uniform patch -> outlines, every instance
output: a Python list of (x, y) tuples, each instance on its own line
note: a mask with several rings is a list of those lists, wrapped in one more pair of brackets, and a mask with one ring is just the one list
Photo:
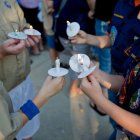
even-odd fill
[(118, 32), (115, 26), (112, 26), (110, 34), (112, 45), (114, 44), (116, 37), (118, 33)]
[(7, 1), (4, 2), (4, 3), (7, 8), (11, 8), (11, 4)]

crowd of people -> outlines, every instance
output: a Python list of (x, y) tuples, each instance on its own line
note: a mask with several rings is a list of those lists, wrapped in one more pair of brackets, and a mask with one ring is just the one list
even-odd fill
[[(140, 52), (139, 48), (140, 44), (140, 0), (80, 0), (36, 0), (2, 0), (0, 3), (0, 14), (1, 18), (0, 23), (0, 140), (15, 140), (31, 140), (33, 136), (39, 128), (40, 124), (39, 117), (39, 110), (48, 100), (51, 97), (58, 93), (63, 87), (65, 83), (64, 77), (53, 78), (50, 76), (47, 77), (38, 94), (36, 96), (30, 76), (30, 54), (38, 54), (45, 49), (44, 42), (46, 43), (49, 50), (50, 58), (53, 68), (56, 58), (60, 56), (57, 50), (58, 40), (64, 49), (68, 49), (71, 55), (81, 53), (88, 55), (91, 52), (99, 57), (99, 68), (94, 69), (93, 73), (79, 81), (75, 72), (70, 69), (70, 77), (71, 81), (70, 85), (69, 96), (74, 97), (78, 95), (81, 89), (90, 99), (90, 106), (101, 115), (108, 115), (114, 130), (109, 140), (140, 140), (140, 126), (139, 128), (140, 119)], [(6, 37), (9, 32), (22, 31), (29, 29), (31, 25), (36, 29), (41, 32), (42, 36), (28, 35), (26, 40), (21, 40)], [(69, 39), (66, 33), (67, 23), (66, 24), (67, 19), (71, 22), (78, 22), (80, 26), (80, 32), (75, 36)], [(41, 22), (38, 18), (38, 14), (41, 10)], [(65, 64), (61, 64), (62, 67), (69, 67)]]

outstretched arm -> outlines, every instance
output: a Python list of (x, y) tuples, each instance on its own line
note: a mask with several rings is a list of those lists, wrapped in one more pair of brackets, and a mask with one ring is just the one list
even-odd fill
[(81, 31), (74, 37), (70, 38), (71, 42), (71, 43), (76, 44), (87, 44), (96, 46), (100, 48), (110, 47), (111, 45), (111, 41), (109, 36), (108, 35), (102, 36), (96, 36), (85, 33), (87, 32)]
[[(6, 94), (4, 89), (0, 86), (0, 121), (0, 139), (8, 139), (9, 137), (14, 139), (15, 136), (22, 126), (26, 124), (27, 123), (29, 119), (27, 115), (28, 114), (24, 114), (20, 109), (18, 112), (12, 113), (10, 109), (8, 109), (12, 106), (9, 103), (11, 102), (4, 97), (5, 93), (7, 96), (8, 94)], [(51, 79), (53, 78), (49, 76), (44, 83), (41, 89), (38, 94), (32, 101), (34, 104), (38, 109), (42, 107), (49, 99), (49, 98), (53, 96), (61, 90), (64, 84), (64, 79), (63, 77), (55, 78)], [(27, 112), (29, 108), (26, 108)]]
[(120, 75), (115, 75), (109, 74), (97, 68), (93, 71), (92, 75), (93, 75), (97, 80), (100, 84), (108, 89), (110, 89), (110, 90), (118, 92), (118, 91), (120, 88), (124, 80), (124, 77)]
[(94, 76), (89, 76), (91, 77), (85, 78), (83, 79), (81, 84), (81, 88), (88, 97), (100, 108), (113, 119), (121, 126), (127, 130), (133, 133), (138, 136), (140, 136), (140, 116), (127, 111), (121, 108), (115, 104), (113, 103), (103, 96), (101, 88), (98, 82)]

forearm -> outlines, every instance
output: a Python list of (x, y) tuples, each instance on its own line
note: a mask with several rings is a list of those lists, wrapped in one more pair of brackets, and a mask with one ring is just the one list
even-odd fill
[[(39, 110), (46, 102), (49, 98), (49, 96), (46, 96), (42, 98), (43, 97), (39, 95), (41, 94), (40, 92), (47, 92), (45, 91), (40, 90), (39, 94), (38, 93), (32, 101), (36, 106)], [(28, 117), (23, 113), (21, 111), (22, 117), (22, 121), (24, 126), (29, 120)]]
[(140, 116), (134, 114), (127, 111), (123, 109), (111, 102), (107, 99), (103, 97), (104, 98), (99, 98), (95, 100), (95, 104), (102, 109), (114, 120), (121, 126), (127, 130), (139, 136), (140, 136)]
[(95, 8), (96, 0), (87, 0), (88, 5), (90, 10), (93, 12), (94, 12)]
[(94, 75), (94, 72), (93, 74), (98, 80), (102, 85), (102, 83), (105, 84), (106, 88), (107, 88), (114, 91), (118, 91), (120, 88), (124, 80), (123, 76), (119, 75), (113, 75), (106, 73), (105, 72), (98, 69), (97, 70)]
[(111, 42), (109, 36), (105, 35), (106, 36), (96, 36), (88, 34), (87, 35), (87, 43), (86, 41), (87, 44), (96, 46), (100, 48), (104, 48), (109, 47), (111, 46)]

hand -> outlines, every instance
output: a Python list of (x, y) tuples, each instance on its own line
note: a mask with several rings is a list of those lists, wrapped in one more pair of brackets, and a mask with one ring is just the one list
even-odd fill
[(87, 39), (88, 35), (87, 33), (83, 31), (79, 31), (78, 35), (74, 36), (76, 37), (69, 38), (71, 41), (71, 43), (76, 44), (86, 44), (87, 43)]
[(39, 108), (51, 97), (58, 93), (63, 87), (64, 85), (64, 77), (60, 77), (56, 78), (53, 79), (51, 76), (48, 76), (43, 85), (37, 96), (35, 97), (33, 101), (34, 101), (34, 102), (38, 107)]
[(53, 0), (47, 0), (47, 5), (48, 9), (47, 10), (47, 14), (48, 14), (52, 15), (54, 11), (53, 2)]
[(40, 91), (41, 92), (45, 92), (48, 98), (49, 97), (54, 96), (56, 94), (63, 88), (64, 84), (64, 77), (53, 78), (50, 76), (48, 76), (43, 85)]
[(35, 36), (31, 35), (33, 36), (29, 35), (28, 34), (28, 38), (26, 40), (26, 46), (28, 47), (35, 46), (38, 42), (39, 44), (39, 42), (41, 38), (40, 36)]
[(24, 50), (26, 46), (25, 41), (21, 40), (13, 39), (9, 39), (5, 41), (4, 40), (3, 44), (0, 45), (0, 58), (2, 58), (8, 55), (15, 55), (20, 53)]
[(47, 14), (52, 15), (54, 11), (54, 8), (48, 8), (47, 13)]
[(95, 18), (94, 17), (94, 12), (93, 11), (89, 11), (88, 13), (88, 17), (91, 19)]
[(97, 98), (95, 97), (102, 95), (100, 96), (104, 96), (102, 94), (102, 90), (99, 83), (95, 78), (93, 75), (91, 75), (87, 77), (82, 79), (82, 81), (80, 87), (88, 97), (93, 99), (93, 100)]

